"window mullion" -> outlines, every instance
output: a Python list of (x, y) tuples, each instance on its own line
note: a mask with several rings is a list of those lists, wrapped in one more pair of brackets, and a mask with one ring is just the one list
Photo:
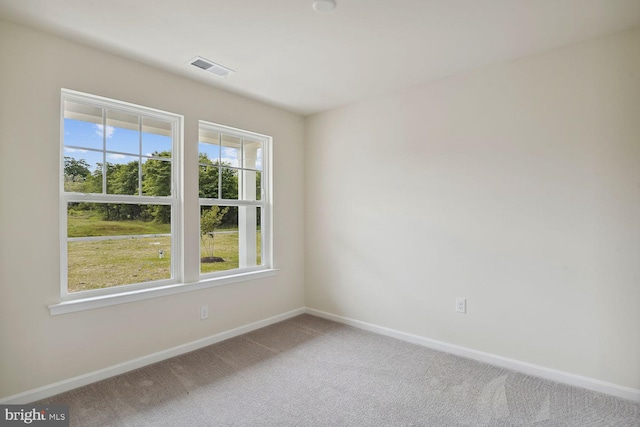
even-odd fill
[(221, 159), (222, 157), (222, 135), (220, 132), (218, 135), (218, 199), (222, 199), (222, 170), (223, 172)]
[(238, 191), (238, 197), (240, 200), (244, 200), (244, 187), (245, 187), (243, 167), (244, 167), (244, 138), (240, 138), (240, 155), (238, 160), (239, 165), (238, 174), (238, 182), (239, 186)]
[(138, 127), (139, 145), (138, 160), (139, 158), (138, 165), (138, 195), (142, 197), (142, 117), (138, 115)]
[(107, 165), (106, 156), (106, 142), (107, 118), (106, 120), (107, 110), (104, 108), (102, 108), (102, 122), (103, 120), (102, 129), (103, 148), (102, 153), (103, 160), (102, 169), (102, 190), (102, 194), (107, 194), (107, 169), (108, 169)]

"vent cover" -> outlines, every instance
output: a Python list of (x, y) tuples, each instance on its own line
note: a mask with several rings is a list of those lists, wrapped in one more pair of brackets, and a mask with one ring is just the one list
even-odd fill
[(201, 57), (195, 57), (189, 61), (189, 64), (209, 72), (220, 77), (225, 77), (234, 72), (234, 71), (221, 65), (215, 63), (211, 61)]

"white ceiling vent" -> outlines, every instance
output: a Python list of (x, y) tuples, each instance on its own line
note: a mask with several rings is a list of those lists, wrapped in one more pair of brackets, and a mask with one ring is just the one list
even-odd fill
[(234, 72), (234, 71), (230, 69), (215, 63), (211, 61), (201, 57), (196, 57), (187, 62), (190, 64), (197, 67), (216, 75), (220, 77), (225, 77)]

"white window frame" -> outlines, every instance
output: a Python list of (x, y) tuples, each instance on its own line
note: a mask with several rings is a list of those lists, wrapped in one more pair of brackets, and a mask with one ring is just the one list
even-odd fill
[[(199, 130), (205, 130), (240, 138), (243, 142), (245, 138), (262, 143), (261, 195), (260, 200), (241, 200), (240, 195), (242, 190), (240, 184), (238, 189), (240, 199), (207, 198), (199, 198), (198, 212), (204, 206), (219, 206), (223, 207), (230, 206), (234, 207), (253, 206), (261, 208), (261, 244), (262, 248), (261, 259), (262, 264), (260, 265), (200, 274), (201, 280), (222, 277), (232, 274), (241, 274), (250, 272), (268, 270), (273, 267), (272, 246), (272, 189), (271, 160), (272, 138), (261, 134), (201, 120), (199, 124)], [(245, 168), (243, 163), (238, 166), (229, 168), (239, 170), (239, 177), (242, 172), (252, 168)], [(219, 177), (223, 173), (220, 166)]]
[[(61, 272), (60, 289), (62, 302), (116, 294), (150, 288), (156, 288), (181, 282), (183, 277), (182, 259), (182, 237), (181, 233), (182, 203), (181, 171), (182, 167), (182, 136), (183, 116), (163, 111), (62, 88), (60, 121), (60, 174), (60, 244)], [(112, 109), (144, 117), (170, 122), (172, 126), (172, 175), (171, 180), (172, 192), (171, 196), (154, 196), (106, 194), (106, 184), (103, 177), (103, 193), (80, 193), (64, 192), (64, 122), (65, 100), (102, 109), (104, 121), (105, 110)], [(171, 206), (171, 278), (146, 282), (126, 284), (105, 288), (73, 292), (68, 292), (67, 211), (68, 203), (87, 202), (134, 204), (150, 204)], [(103, 153), (106, 148), (103, 136)]]
[[(60, 118), (59, 224), (60, 230), (60, 300), (56, 303), (49, 305), (50, 315), (57, 315), (165, 296), (202, 289), (269, 277), (277, 274), (273, 257), (273, 214), (272, 199), (273, 195), (272, 148), (273, 141), (270, 136), (202, 121), (198, 125), (215, 126), (227, 134), (239, 135), (263, 142), (262, 177), (262, 189), (261, 200), (256, 203), (261, 209), (262, 264), (254, 267), (233, 269), (214, 273), (200, 274), (200, 262), (197, 271), (191, 271), (193, 264), (189, 263), (189, 271), (185, 271), (187, 264), (184, 259), (186, 242), (199, 245), (197, 250), (189, 245), (189, 253), (199, 253), (200, 239), (185, 239), (185, 220), (188, 216), (185, 204), (184, 171), (185, 165), (194, 165), (199, 169), (197, 157), (194, 162), (184, 159), (184, 116), (147, 107), (67, 89), (61, 89)], [(64, 189), (64, 100), (129, 112), (134, 114), (172, 122), (173, 143), (172, 152), (172, 196), (156, 196), (66, 193)], [(69, 293), (67, 279), (67, 208), (68, 202), (91, 202), (165, 204), (171, 204), (172, 264), (172, 278), (163, 280)], [(224, 205), (239, 206), (257, 205), (254, 201), (232, 200), (223, 200)], [(198, 277), (196, 282), (185, 283), (185, 277)], [(195, 188), (187, 189), (198, 194), (199, 180)], [(197, 208), (199, 218), (200, 202), (193, 209)]]

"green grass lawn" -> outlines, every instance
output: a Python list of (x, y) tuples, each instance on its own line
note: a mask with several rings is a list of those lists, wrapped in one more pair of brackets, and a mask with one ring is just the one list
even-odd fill
[[(170, 278), (170, 257), (171, 241), (170, 237), (159, 237), (157, 238), (135, 238), (120, 240), (90, 241), (77, 241), (68, 243), (68, 291), (72, 292), (117, 286), (125, 284), (145, 282)], [(159, 258), (159, 252), (162, 248), (164, 252), (164, 258)]]
[[(170, 278), (171, 252), (171, 237), (158, 237), (95, 241), (76, 241), (68, 243), (68, 288), (70, 292), (111, 287), (126, 284), (139, 283)], [(238, 233), (215, 235), (215, 256), (223, 258), (226, 262), (201, 263), (201, 274), (238, 268), (239, 264), (238, 245)], [(115, 229), (121, 230), (121, 225), (129, 226), (128, 222), (117, 222)], [(257, 251), (260, 255), (260, 232), (258, 232)], [(201, 256), (207, 256), (206, 249), (201, 246)], [(159, 259), (159, 250), (164, 250), (164, 257)], [(261, 258), (258, 254), (257, 264), (261, 263)], [(110, 235), (124, 235), (116, 232)]]
[[(237, 232), (232, 234), (224, 234), (216, 235), (215, 239), (214, 256), (223, 258), (226, 262), (206, 263), (201, 263), (201, 274), (238, 268), (239, 266), (238, 236)], [(261, 234), (259, 230), (257, 233), (257, 264), (261, 264)], [(209, 256), (205, 247), (201, 239), (201, 247), (200, 249), (201, 257)]]
[(67, 217), (68, 227), (68, 237), (107, 236), (132, 235), (155, 234), (168, 234), (172, 231), (170, 224), (164, 224), (151, 221), (106, 221), (88, 211), (71, 211)]

